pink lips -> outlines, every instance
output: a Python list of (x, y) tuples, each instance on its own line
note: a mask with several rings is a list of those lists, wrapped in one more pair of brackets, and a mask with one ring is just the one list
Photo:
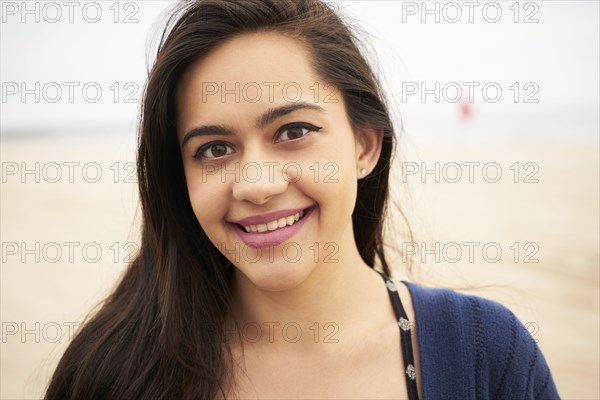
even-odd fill
[(305, 211), (304, 216), (291, 226), (286, 226), (273, 231), (261, 232), (246, 232), (244, 228), (237, 224), (246, 225), (264, 223), (282, 217), (291, 215), (303, 209), (293, 210), (285, 210), (269, 214), (262, 215), (258, 217), (250, 217), (232, 224), (232, 225), (244, 243), (249, 246), (255, 248), (262, 248), (276, 246), (284, 242), (289, 239), (298, 232), (310, 217), (317, 206), (313, 206)]
[(260, 215), (248, 217), (241, 220), (235, 221), (231, 221), (238, 224), (246, 226), (251, 225), (256, 225), (265, 223), (285, 217), (296, 214), (303, 210), (303, 208), (298, 208), (296, 209), (292, 209), (280, 210)]

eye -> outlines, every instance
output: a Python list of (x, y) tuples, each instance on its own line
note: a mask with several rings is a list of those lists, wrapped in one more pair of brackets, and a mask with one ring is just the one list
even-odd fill
[(216, 159), (224, 156), (232, 153), (227, 151), (227, 150), (232, 148), (228, 144), (220, 142), (213, 142), (205, 145), (199, 148), (193, 157), (195, 159)]
[(290, 141), (299, 139), (305, 136), (311, 131), (316, 132), (323, 128), (306, 123), (293, 123), (282, 126), (278, 132), (280, 137), (284, 137), (284, 139), (286, 135), (288, 139), (283, 141)]

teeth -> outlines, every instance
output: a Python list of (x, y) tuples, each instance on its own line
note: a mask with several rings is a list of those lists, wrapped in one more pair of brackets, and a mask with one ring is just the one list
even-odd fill
[(278, 228), (278, 223), (276, 219), (275, 221), (268, 222), (267, 227), (269, 231), (270, 231), (274, 230)]
[(291, 216), (281, 218), (277, 220), (271, 221), (265, 224), (252, 225), (244, 226), (246, 232), (256, 232), (263, 233), (261, 232), (271, 231), (288, 226), (292, 225), (305, 215), (303, 210)]

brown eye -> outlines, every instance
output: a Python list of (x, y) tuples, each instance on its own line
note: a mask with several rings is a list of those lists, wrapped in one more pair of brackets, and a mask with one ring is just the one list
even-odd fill
[(291, 140), (299, 138), (303, 136), (303, 128), (297, 127), (290, 127), (288, 131), (288, 138)]
[(280, 129), (280, 136), (286, 141), (290, 141), (300, 139), (305, 136), (311, 131), (318, 132), (321, 128), (310, 124), (304, 123), (295, 123), (293, 124), (289, 124), (285, 126)]
[(226, 147), (222, 144), (218, 144), (211, 146), (209, 149), (214, 157), (220, 157), (226, 154), (227, 152)]
[(224, 143), (212, 143), (201, 147), (194, 156), (195, 159), (216, 159), (232, 153), (228, 151), (229, 146)]

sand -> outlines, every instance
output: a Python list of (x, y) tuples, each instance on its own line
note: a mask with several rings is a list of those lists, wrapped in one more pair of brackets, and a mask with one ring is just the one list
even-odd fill
[[(393, 186), (403, 199), (401, 203), (413, 224), (418, 247), (412, 280), (435, 286), (491, 286), (467, 291), (501, 302), (514, 311), (536, 339), (547, 360), (562, 399), (599, 399), (599, 328), (598, 139), (558, 140), (535, 140), (509, 139), (480, 141), (469, 138), (452, 142), (422, 141), (402, 146), (405, 172), (413, 173), (415, 166), (433, 168), (440, 162), (440, 183), (435, 182), (435, 175), (407, 175), (405, 186), (397, 176)], [(106, 295), (122, 271), (137, 238), (135, 218), (137, 200), (136, 185), (126, 178), (133, 172), (134, 142), (128, 134), (49, 137), (2, 137), (1, 239), (2, 243), (1, 298), (2, 341), (1, 346), (1, 399), (39, 398), (69, 338), (71, 331), (93, 306)], [(475, 174), (471, 183), (466, 176), (454, 183), (457, 163), (466, 175), (465, 161), (489, 165), (485, 176)], [(406, 278), (401, 259), (396, 260), (395, 278)], [(465, 242), (478, 243), (470, 260)], [(494, 184), (492, 171), (499, 166), (503, 177)], [(433, 249), (439, 243), (439, 260), (422, 248)], [(22, 169), (34, 170), (37, 161), (40, 171), (21, 175)], [(499, 248), (503, 255), (496, 260), (494, 250)], [(405, 201), (405, 193), (411, 193), (411, 204)]]

